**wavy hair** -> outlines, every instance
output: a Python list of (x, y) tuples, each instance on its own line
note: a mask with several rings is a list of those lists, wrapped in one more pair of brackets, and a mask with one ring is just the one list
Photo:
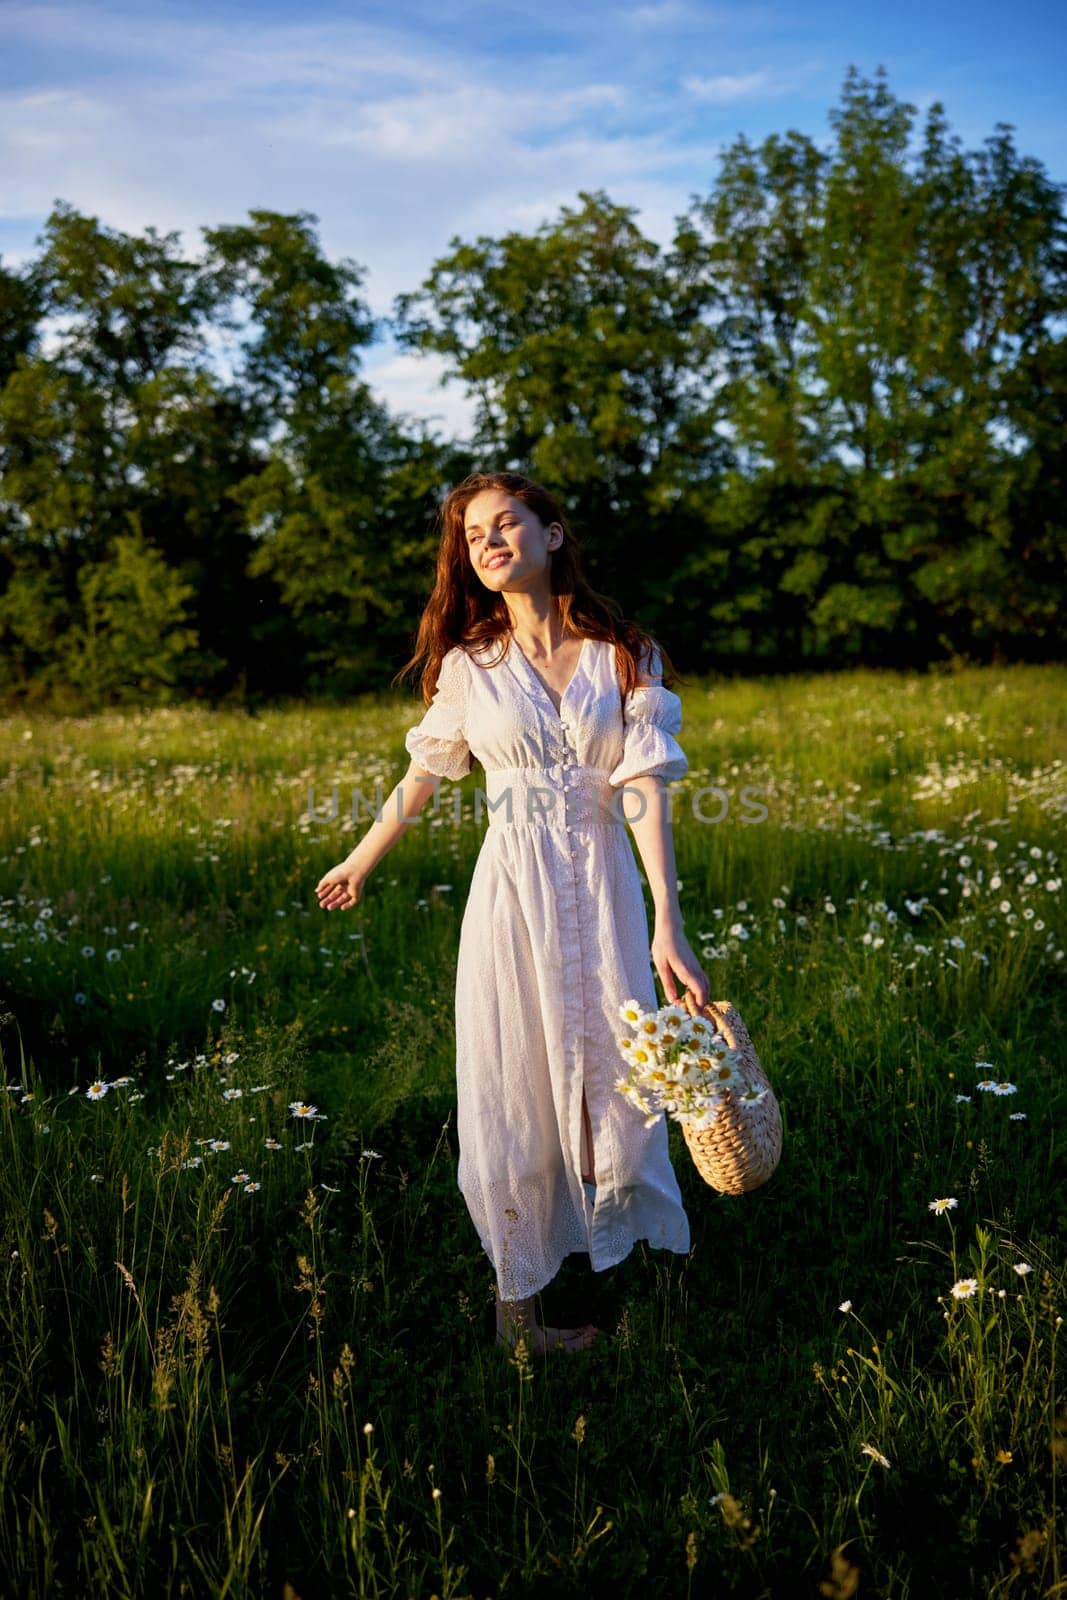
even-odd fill
[(548, 554), (550, 585), (562, 633), (611, 641), (615, 648), (617, 676), (624, 695), (638, 686), (641, 661), (654, 644), (660, 652), (664, 688), (680, 680), (663, 647), (637, 624), (625, 618), (614, 600), (595, 591), (582, 574), (579, 544), (558, 502), (544, 487), (525, 476), (507, 472), (472, 473), (446, 495), (435, 521), (440, 533), (434, 586), (419, 623), (414, 654), (393, 679), (395, 684), (422, 665), (421, 692), (425, 706), (431, 703), (443, 657), (456, 645), (469, 652), (497, 638), (503, 647), (490, 664), (495, 665), (505, 654), (510, 641), (511, 625), (504, 595), (482, 585), (470, 561), (464, 525), (466, 507), (477, 494), (490, 489), (501, 490), (528, 506), (545, 526), (555, 522), (563, 528), (562, 544)]

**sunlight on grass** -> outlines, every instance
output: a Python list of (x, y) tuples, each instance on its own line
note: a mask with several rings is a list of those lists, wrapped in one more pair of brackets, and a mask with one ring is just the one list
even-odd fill
[(783, 1109), (783, 1162), (767, 1188), (734, 1200), (702, 1186), (676, 1126), (669, 1136), (694, 1239), (688, 1259), (646, 1249), (596, 1279), (575, 1256), (544, 1298), (555, 1320), (594, 1319), (606, 1334), (589, 1352), (536, 1365), (492, 1346), (493, 1280), (455, 1186), (453, 994), (459, 922), (484, 826), (473, 819), (477, 773), (452, 786), (372, 876), (356, 913), (323, 914), (313, 887), (367, 826), (350, 801), (403, 775), (403, 733), (422, 713), (412, 696), (364, 697), (345, 712), (297, 706), (256, 717), (191, 708), (75, 719), (11, 718), (0, 726), (3, 1224), (0, 1558), (24, 1597), (181, 1593), (336, 1595), (843, 1594), (1052, 1597), (1066, 1578), (1057, 1519), (1067, 1455), (1062, 1326), (1067, 1207), (1062, 1180), (1067, 670), (1023, 667), (916, 676), (874, 673), (683, 686), (687, 779), (672, 787), (681, 907), (714, 992), (740, 1007)]

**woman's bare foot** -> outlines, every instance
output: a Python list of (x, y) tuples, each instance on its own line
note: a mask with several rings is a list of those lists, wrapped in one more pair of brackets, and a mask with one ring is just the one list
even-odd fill
[(599, 1329), (590, 1323), (578, 1328), (561, 1329), (541, 1326), (536, 1320), (533, 1296), (525, 1300), (504, 1302), (498, 1299), (496, 1305), (496, 1344), (513, 1349), (520, 1338), (524, 1339), (529, 1353), (539, 1355), (556, 1348), (572, 1351), (587, 1348), (598, 1337)]
[(525, 1339), (528, 1351), (533, 1354), (545, 1354), (548, 1350), (561, 1348), (567, 1351), (575, 1351), (589, 1347), (596, 1339), (600, 1330), (590, 1323), (574, 1329), (558, 1329), (534, 1324), (532, 1328), (514, 1330), (511, 1335), (498, 1329), (496, 1336), (496, 1344), (513, 1349), (520, 1337)]

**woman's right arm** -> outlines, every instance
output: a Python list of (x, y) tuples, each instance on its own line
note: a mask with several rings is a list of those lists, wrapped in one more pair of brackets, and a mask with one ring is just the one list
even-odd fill
[(440, 780), (413, 761), (407, 771), (381, 806), (381, 820), (374, 820), (348, 857), (323, 875), (315, 889), (320, 906), (327, 910), (351, 908), (359, 903), (364, 883), (374, 869), (417, 817)]

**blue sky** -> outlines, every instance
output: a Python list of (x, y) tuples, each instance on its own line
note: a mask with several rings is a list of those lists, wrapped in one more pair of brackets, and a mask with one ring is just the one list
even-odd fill
[[(820, 0), (801, 6), (663, 0), (618, 4), (522, 0), (366, 0), (360, 4), (250, 0), (30, 3), (0, 0), (0, 256), (9, 267), (30, 257), (49, 209), (61, 198), (114, 229), (177, 231), (192, 256), (201, 251), (200, 227), (243, 220), (252, 207), (313, 212), (324, 250), (365, 266), (364, 292), (376, 314), (388, 314), (396, 292), (414, 288), (451, 239), (537, 226), (586, 189), (604, 189), (616, 203), (637, 206), (644, 231), (665, 244), (692, 195), (710, 188), (721, 149), (742, 133), (754, 141), (795, 128), (826, 148), (833, 138), (829, 117), (850, 64), (869, 80), (884, 65), (892, 95), (916, 107), (915, 139), (935, 99), (966, 149), (978, 149), (999, 121), (1014, 124), (1016, 148), (1041, 162), (1055, 181), (1067, 181), (1067, 7), (1053, 3), (909, 0), (873, 7)], [(460, 390), (440, 387), (434, 362), (401, 354), (387, 337), (368, 354), (366, 376), (389, 404), (461, 433), (470, 414)]]

